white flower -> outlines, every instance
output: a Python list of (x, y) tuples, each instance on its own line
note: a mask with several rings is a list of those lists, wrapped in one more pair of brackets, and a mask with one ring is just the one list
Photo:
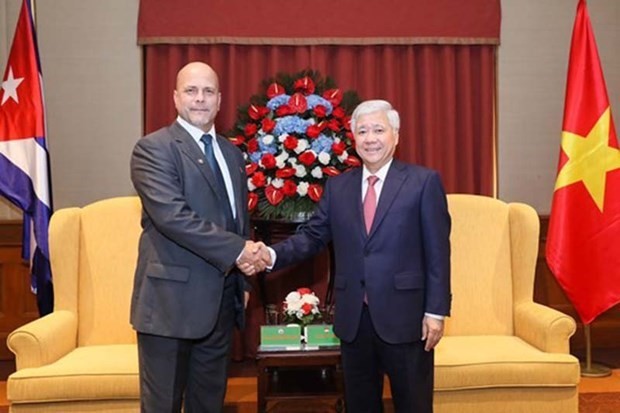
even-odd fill
[(286, 151), (282, 151), (279, 155), (275, 157), (276, 161), (276, 165), (278, 169), (281, 169), (285, 167), (285, 162), (289, 159), (289, 155)]
[(287, 161), (291, 166), (295, 166), (299, 163), (298, 162), (297, 158), (293, 157), (289, 157)]
[(302, 178), (306, 176), (307, 174), (306, 168), (305, 166), (300, 164), (297, 164), (293, 166), (296, 169), (295, 176)]
[(312, 169), (311, 174), (314, 178), (320, 179), (323, 177), (323, 173), (320, 167), (316, 166), (316, 167)]
[(262, 138), (262, 142), (266, 145), (270, 145), (274, 140), (274, 136), (270, 134), (269, 134), (267, 135), (266, 135)]
[(308, 142), (304, 139), (298, 139), (298, 143), (296, 148), (294, 149), (295, 153), (299, 154), (305, 151), (308, 147)]
[(309, 184), (308, 182), (303, 181), (299, 183), (297, 187), (297, 193), (302, 197), (307, 195)]
[(256, 188), (256, 186), (252, 183), (252, 179), (250, 178), (248, 178), (247, 181), (248, 190), (251, 192), (255, 190)]
[(299, 301), (301, 299), (301, 295), (296, 291), (291, 291), (285, 298), (285, 302), (290, 303)]
[(318, 155), (318, 159), (320, 163), (324, 165), (328, 165), (331, 159), (330, 155), (326, 152), (322, 152)]
[(338, 159), (342, 164), (347, 159), (349, 155), (348, 155), (347, 151), (344, 151), (339, 157), (338, 155)]
[(282, 187), (284, 182), (283, 179), (279, 178), (274, 178), (271, 183), (272, 186), (276, 188), (280, 188)]
[(285, 132), (283, 133), (282, 134), (278, 136), (278, 141), (282, 143), (284, 142), (289, 135), (287, 135), (289, 134)]

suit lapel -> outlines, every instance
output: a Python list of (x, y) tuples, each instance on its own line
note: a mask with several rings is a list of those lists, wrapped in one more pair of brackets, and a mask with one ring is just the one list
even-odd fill
[(350, 175), (349, 180), (350, 181), (345, 187), (344, 199), (352, 201), (354, 206), (352, 212), (354, 215), (354, 222), (362, 224), (356, 225), (361, 236), (366, 239), (367, 235), (365, 227), (363, 209), (361, 187), (362, 189), (362, 172), (363, 168), (359, 167), (347, 173)]
[[(394, 201), (407, 177), (403, 171), (403, 167), (398, 161), (394, 160), (391, 165), (382, 188), (377, 208), (371, 229), (368, 235), (368, 239), (372, 236), (386, 216), (391, 206)], [(362, 213), (362, 222), (364, 221)]]
[(174, 122), (169, 129), (176, 142), (179, 143), (180, 151), (185, 154), (190, 161), (196, 165), (205, 179), (211, 187), (218, 198), (223, 201), (218, 193), (216, 177), (208, 165), (204, 154), (200, 147), (190, 134), (176, 122)]

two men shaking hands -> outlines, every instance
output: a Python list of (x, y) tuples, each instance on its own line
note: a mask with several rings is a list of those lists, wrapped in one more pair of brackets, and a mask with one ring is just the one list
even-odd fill
[(266, 269), (272, 269), (274, 262), (274, 258), (272, 253), (268, 247), (262, 242), (246, 241), (245, 247), (240, 255), (237, 259), (236, 263), (238, 268), (246, 275), (251, 276), (263, 271)]

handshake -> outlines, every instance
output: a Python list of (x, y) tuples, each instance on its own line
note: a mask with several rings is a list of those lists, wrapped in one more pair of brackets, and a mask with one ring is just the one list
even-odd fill
[(244, 273), (249, 276), (256, 274), (256, 273), (264, 271), (267, 267), (271, 267), (273, 265), (270, 252), (266, 245), (262, 242), (246, 241), (246, 244), (241, 254), (238, 258), (236, 262), (237, 267)]

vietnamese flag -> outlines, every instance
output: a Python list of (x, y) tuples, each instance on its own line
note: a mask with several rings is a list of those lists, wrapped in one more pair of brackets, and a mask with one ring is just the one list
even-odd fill
[(547, 263), (585, 324), (589, 324), (600, 314), (620, 302), (620, 153), (600, 61), (585, 1), (579, 0), (571, 45), (558, 171), (552, 204), (546, 248)]

